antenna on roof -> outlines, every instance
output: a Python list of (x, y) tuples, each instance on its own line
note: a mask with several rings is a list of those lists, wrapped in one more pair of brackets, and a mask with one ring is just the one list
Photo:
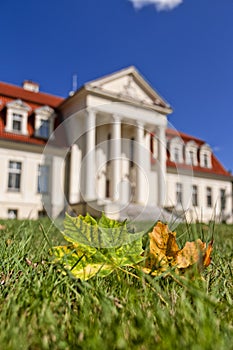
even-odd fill
[(69, 93), (69, 96), (73, 96), (77, 89), (77, 74), (75, 74), (77, 73), (73, 74), (72, 79), (72, 89)]

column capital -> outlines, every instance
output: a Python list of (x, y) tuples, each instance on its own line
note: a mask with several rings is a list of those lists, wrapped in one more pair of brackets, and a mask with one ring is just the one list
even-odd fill
[(166, 130), (166, 126), (164, 125), (159, 125), (155, 127), (155, 131), (164, 132)]
[(91, 107), (84, 110), (84, 115), (87, 116), (92, 115), (96, 115), (96, 111), (97, 112), (94, 108)]
[(117, 114), (113, 114), (112, 117), (114, 122), (116, 123), (120, 123), (122, 119), (122, 116), (121, 116)]
[(140, 128), (144, 127), (145, 123), (139, 120), (137, 120), (136, 123), (137, 127), (142, 127)]

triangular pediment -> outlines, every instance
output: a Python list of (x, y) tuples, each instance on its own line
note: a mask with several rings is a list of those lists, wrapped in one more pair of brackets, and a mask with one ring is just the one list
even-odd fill
[(30, 111), (31, 109), (31, 107), (23, 101), (20, 99), (16, 99), (11, 101), (6, 104), (8, 108), (18, 109), (27, 110), (25, 111)]
[(50, 107), (46, 105), (41, 107), (40, 107), (35, 110), (35, 113), (38, 114), (48, 116), (52, 115), (54, 111), (55, 110)]
[(85, 85), (86, 89), (93, 89), (103, 93), (113, 95), (120, 99), (124, 100), (124, 99), (137, 102), (143, 103), (147, 105), (156, 106), (156, 105), (161, 107), (168, 108), (170, 107), (166, 101), (159, 95), (134, 67), (130, 67), (117, 72), (96, 80), (90, 82)]

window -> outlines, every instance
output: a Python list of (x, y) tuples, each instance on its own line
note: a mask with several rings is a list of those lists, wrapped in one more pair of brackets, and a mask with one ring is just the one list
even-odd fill
[(38, 218), (42, 218), (47, 217), (47, 213), (46, 210), (43, 209), (43, 210), (38, 211)]
[(192, 188), (192, 204), (194, 207), (198, 206), (198, 187), (195, 185), (193, 185)]
[(43, 138), (49, 138), (53, 130), (55, 114), (54, 116), (54, 110), (48, 106), (43, 106), (41, 107), (36, 109), (35, 112), (35, 136)]
[(111, 135), (109, 132), (107, 139), (107, 161), (108, 163), (111, 159)]
[(184, 144), (183, 140), (179, 137), (175, 137), (170, 140), (169, 145), (170, 159), (172, 162), (179, 163), (183, 163), (183, 154)]
[(47, 119), (40, 119), (40, 126), (37, 132), (37, 136), (45, 138), (49, 138), (50, 134), (50, 121)]
[(204, 167), (206, 167), (207, 169), (208, 165), (208, 155), (205, 153), (203, 156), (203, 163)]
[(106, 193), (105, 194), (106, 198), (110, 198), (110, 181), (108, 178), (106, 181)]
[(194, 151), (189, 151), (189, 164), (192, 164), (193, 166), (194, 162)]
[(8, 209), (8, 219), (17, 219), (18, 215), (18, 211), (15, 209)]
[(221, 210), (225, 210), (226, 208), (226, 193), (225, 189), (220, 189), (220, 204)]
[(197, 166), (198, 165), (197, 154), (198, 145), (192, 140), (190, 140), (185, 146), (185, 152), (186, 164)]
[(8, 174), (8, 190), (14, 191), (18, 191), (20, 190), (21, 172), (21, 162), (10, 161), (9, 163)]
[(175, 147), (173, 151), (173, 158), (176, 163), (178, 163), (180, 160), (180, 152), (179, 148)]
[(133, 167), (134, 165), (134, 138), (131, 138), (130, 143), (130, 167)]
[(17, 99), (19, 100), (14, 100), (9, 102), (6, 104), (7, 108), (7, 114), (5, 130), (7, 132), (20, 133), (26, 135), (28, 134), (27, 124), (28, 118), (28, 114), (31, 110), (31, 107), (22, 101), (23, 100)]
[(20, 114), (13, 113), (12, 123), (12, 127), (13, 131), (16, 131), (21, 132), (22, 128), (22, 120), (23, 116)]
[(206, 168), (211, 168), (212, 166), (211, 162), (211, 158), (212, 152), (210, 146), (206, 144), (204, 144), (200, 149), (200, 166)]
[(38, 193), (43, 193), (41, 194), (48, 193), (49, 187), (49, 166), (45, 165), (39, 165), (38, 170), (38, 185), (37, 189)]
[(206, 194), (207, 192), (207, 198), (206, 196), (207, 200), (207, 207), (212, 207), (212, 188), (208, 187), (207, 186), (207, 190)]
[(176, 183), (176, 202), (177, 204), (181, 204), (182, 206), (182, 198), (183, 200), (182, 196), (183, 198), (182, 184), (180, 183)]

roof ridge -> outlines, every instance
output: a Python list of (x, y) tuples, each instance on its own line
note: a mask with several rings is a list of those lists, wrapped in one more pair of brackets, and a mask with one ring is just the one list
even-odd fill
[(61, 100), (65, 98), (64, 97), (49, 93), (41, 91), (36, 92), (27, 90), (25, 89), (21, 86), (14, 84), (6, 82), (0, 81), (0, 87), (2, 84), (3, 88), (5, 86), (11, 88), (17, 89), (22, 91), (23, 92), (27, 93), (33, 96), (38, 95), (44, 95), (50, 97), (56, 98)]

